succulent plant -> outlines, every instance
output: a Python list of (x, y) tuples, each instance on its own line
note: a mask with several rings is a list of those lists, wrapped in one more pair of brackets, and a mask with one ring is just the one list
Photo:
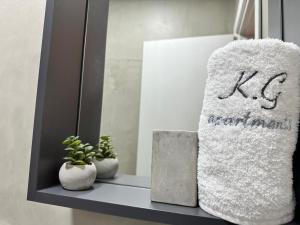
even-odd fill
[(99, 138), (99, 142), (97, 146), (98, 151), (96, 153), (95, 158), (98, 160), (102, 160), (106, 158), (116, 158), (117, 156), (117, 154), (113, 151), (114, 149), (112, 145), (112, 140), (111, 136), (102, 136)]
[(63, 144), (66, 145), (67, 156), (63, 158), (66, 162), (71, 164), (74, 165), (84, 165), (91, 164), (91, 163), (94, 157), (95, 159), (96, 152), (94, 151), (94, 147), (87, 143), (84, 144), (79, 138), (79, 136), (70, 136), (63, 141)]

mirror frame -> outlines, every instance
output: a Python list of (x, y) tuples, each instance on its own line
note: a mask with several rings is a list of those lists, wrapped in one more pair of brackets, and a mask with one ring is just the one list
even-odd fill
[[(82, 52), (83, 37), (84, 31), (83, 27), (85, 23), (85, 12), (86, 2), (81, 0), (74, 0), (74, 6), (69, 10), (66, 9), (72, 0), (61, 2), (48, 0), (46, 4), (46, 8), (40, 64), (36, 104), (32, 145), (30, 168), (28, 190), (28, 199), (34, 199), (37, 190), (44, 188), (57, 183), (57, 173), (61, 159), (61, 147), (60, 140), (65, 136), (76, 132), (77, 123), (78, 93), (80, 84)], [(67, 41), (70, 39), (74, 40), (71, 42)], [(64, 13), (68, 10), (68, 15)], [(77, 23), (77, 28), (73, 25)]]
[[(57, 174), (62, 163), (63, 152), (61, 142), (69, 135), (80, 135), (83, 140), (95, 145), (98, 141), (100, 125), (105, 54), (106, 37), (108, 10), (108, 0), (47, 0), (46, 7), (39, 75), (36, 104), (33, 135), (27, 199), (35, 199), (36, 191), (59, 183)], [(90, 118), (94, 118), (92, 124)]]
[[(182, 223), (197, 224), (201, 221), (205, 224), (228, 224), (223, 221), (206, 213), (199, 208), (188, 209), (184, 207), (149, 202), (149, 191), (139, 185), (131, 184), (132, 188), (127, 187), (126, 191), (119, 185), (110, 185), (120, 191), (119, 195), (124, 195), (124, 199), (113, 199), (112, 202), (120, 200), (119, 204), (106, 202), (101, 200), (85, 199), (76, 192), (69, 192), (59, 189), (58, 171), (62, 163), (63, 152), (61, 142), (64, 138), (72, 134), (80, 135), (83, 140), (93, 144), (97, 143), (100, 129), (104, 69), (107, 25), (109, 0), (47, 0), (39, 74), (31, 155), (27, 199), (32, 201), (116, 215), (168, 223), (178, 224)], [(268, 5), (268, 27), (269, 37), (283, 39), (283, 13), (282, 8), (283, 0), (271, 0)], [(127, 197), (128, 191), (134, 196), (137, 190), (146, 196), (142, 203), (148, 207), (132, 206)], [(296, 179), (295, 186), (296, 196), (300, 196), (299, 191), (299, 179)], [(294, 173), (299, 170), (298, 165), (294, 164)], [(53, 187), (54, 193), (43, 191)], [(296, 158), (300, 158), (297, 153)]]

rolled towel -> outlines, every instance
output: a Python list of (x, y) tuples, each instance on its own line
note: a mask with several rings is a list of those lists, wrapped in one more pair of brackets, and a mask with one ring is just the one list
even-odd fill
[(198, 183), (200, 207), (209, 213), (234, 223), (254, 225), (273, 225), (287, 223), (293, 219), (295, 203), (293, 191), (292, 157), (296, 147), (297, 139), (299, 112), (299, 102), (300, 49), (294, 44), (272, 39), (250, 40), (234, 41), (214, 52), (208, 61), (208, 75), (199, 127)]

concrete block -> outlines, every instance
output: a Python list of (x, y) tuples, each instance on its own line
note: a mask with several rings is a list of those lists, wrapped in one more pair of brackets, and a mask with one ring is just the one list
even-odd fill
[(193, 207), (197, 206), (197, 167), (198, 145), (198, 137), (197, 132), (183, 131), (154, 131), (153, 134), (152, 168), (151, 179), (151, 200), (154, 201)]

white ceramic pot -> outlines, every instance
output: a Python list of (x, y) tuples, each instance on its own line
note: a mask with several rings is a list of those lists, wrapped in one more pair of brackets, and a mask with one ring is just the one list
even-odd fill
[(97, 178), (102, 179), (113, 178), (116, 174), (118, 170), (119, 166), (119, 162), (117, 158), (116, 159), (112, 158), (104, 158), (106, 159), (99, 160), (99, 161), (95, 159), (93, 161), (97, 169)]
[(94, 163), (93, 163), (89, 165), (72, 165), (68, 163), (64, 163), (61, 167), (59, 171), (59, 178), (60, 182), (63, 187), (64, 188), (70, 190), (83, 190), (87, 189), (91, 187), (95, 181), (97, 173), (96, 167), (95, 167)]

